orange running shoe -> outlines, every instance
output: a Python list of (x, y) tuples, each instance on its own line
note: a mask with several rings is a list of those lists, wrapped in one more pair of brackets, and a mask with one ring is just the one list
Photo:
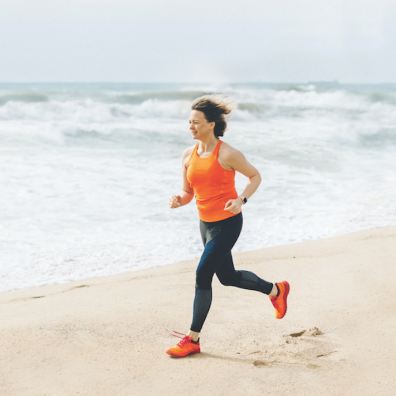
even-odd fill
[(279, 292), (278, 296), (269, 296), (270, 300), (275, 308), (275, 316), (278, 320), (284, 317), (287, 311), (287, 298), (289, 293), (290, 287), (289, 283), (287, 281), (283, 281), (279, 283), (275, 283), (277, 287)]
[(185, 357), (191, 354), (196, 353), (200, 353), (200, 349), (199, 338), (197, 342), (193, 342), (192, 337), (187, 335), (183, 337), (176, 335), (179, 334), (183, 334), (175, 331), (173, 332), (177, 334), (172, 334), (173, 335), (179, 338), (181, 338), (181, 341), (175, 346), (170, 348), (165, 352), (172, 357)]

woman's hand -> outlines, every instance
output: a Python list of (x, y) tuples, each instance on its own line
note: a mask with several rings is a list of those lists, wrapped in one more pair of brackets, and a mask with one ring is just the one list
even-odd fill
[(227, 201), (225, 205), (224, 210), (229, 211), (235, 214), (237, 214), (241, 212), (241, 208), (242, 204), (241, 200), (238, 198), (236, 199), (231, 199)]
[(177, 208), (181, 206), (182, 206), (182, 197), (179, 195), (173, 195), (169, 200), (169, 207), (172, 208)]
[(194, 197), (194, 192), (182, 191), (183, 192), (179, 195), (173, 195), (169, 200), (169, 207), (172, 208), (178, 208), (182, 206), (187, 205)]

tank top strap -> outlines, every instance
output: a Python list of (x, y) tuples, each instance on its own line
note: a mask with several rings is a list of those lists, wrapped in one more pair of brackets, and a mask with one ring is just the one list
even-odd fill
[(195, 156), (199, 146), (199, 143), (195, 144), (195, 145), (192, 152), (190, 156), (190, 160), (191, 159)]
[(219, 138), (219, 141), (216, 146), (214, 150), (214, 154), (213, 152), (215, 158), (217, 159), (218, 157), (219, 152), (221, 144), (222, 144), (222, 142)]

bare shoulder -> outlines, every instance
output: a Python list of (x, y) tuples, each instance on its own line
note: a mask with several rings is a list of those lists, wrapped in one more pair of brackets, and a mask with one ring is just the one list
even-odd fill
[(239, 150), (226, 143), (223, 143), (223, 151), (220, 150), (219, 155), (219, 161), (223, 168), (228, 169), (233, 169), (246, 176), (250, 178), (260, 173), (246, 158), (244, 154)]
[(242, 152), (229, 144), (223, 141), (219, 153), (219, 155), (224, 162), (227, 162), (238, 157), (243, 156)]
[(187, 148), (183, 151), (182, 157), (182, 161), (185, 166), (188, 161), (189, 161), (190, 157), (195, 146), (196, 145), (194, 145)]
[(185, 159), (185, 158), (190, 156), (195, 146), (194, 144), (193, 146), (191, 146), (185, 149), (183, 153), (182, 158)]

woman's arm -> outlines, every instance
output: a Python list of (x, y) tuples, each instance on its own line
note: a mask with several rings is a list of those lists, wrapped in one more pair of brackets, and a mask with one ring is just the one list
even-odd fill
[(236, 171), (240, 173), (249, 178), (249, 182), (243, 191), (236, 200), (228, 200), (225, 206), (225, 210), (228, 210), (234, 213), (239, 213), (240, 209), (242, 205), (242, 201), (243, 197), (250, 198), (254, 193), (257, 189), (261, 182), (261, 176), (259, 172), (245, 157), (239, 150), (231, 149), (224, 154), (224, 160), (228, 166), (232, 167)]
[(194, 197), (194, 193), (188, 181), (186, 176), (187, 172), (187, 160), (191, 154), (193, 148), (188, 148), (183, 152), (182, 159), (182, 176), (183, 180), (182, 187), (182, 191), (180, 195), (175, 195), (170, 198), (169, 204), (171, 208), (177, 208), (185, 205), (189, 203)]

